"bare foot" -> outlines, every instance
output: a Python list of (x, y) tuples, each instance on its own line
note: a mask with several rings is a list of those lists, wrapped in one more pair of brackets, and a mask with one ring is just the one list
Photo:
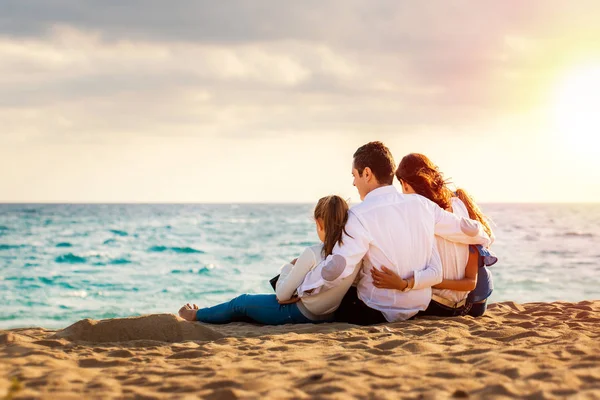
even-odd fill
[(188, 303), (179, 309), (179, 316), (184, 319), (188, 321), (196, 321), (196, 313), (199, 308), (196, 304), (191, 305)]

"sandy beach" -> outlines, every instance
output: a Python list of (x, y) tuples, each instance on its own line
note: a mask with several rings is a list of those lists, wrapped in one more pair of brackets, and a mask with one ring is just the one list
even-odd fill
[(523, 398), (536, 399), (572, 397), (586, 399), (600, 399), (600, 305), (598, 301), (515, 304), (511, 302), (493, 304), (483, 318), (462, 317), (449, 319), (432, 318), (367, 327), (342, 324), (300, 325), (269, 327), (238, 323), (220, 326), (211, 326), (187, 322), (171, 314), (99, 321), (82, 320), (61, 331), (34, 328), (0, 331), (0, 398), (138, 398), (143, 399), (179, 398), (235, 399), (292, 398), (436, 399), (441, 398)]

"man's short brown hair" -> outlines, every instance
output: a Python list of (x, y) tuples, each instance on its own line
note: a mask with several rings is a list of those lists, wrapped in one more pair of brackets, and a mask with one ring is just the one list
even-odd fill
[(365, 168), (369, 167), (377, 179), (380, 184), (387, 184), (391, 185), (393, 182), (395, 167), (395, 163), (392, 155), (390, 151), (382, 142), (376, 141), (365, 144), (357, 149), (353, 156), (354, 160), (354, 168), (358, 170), (359, 176), (361, 176)]

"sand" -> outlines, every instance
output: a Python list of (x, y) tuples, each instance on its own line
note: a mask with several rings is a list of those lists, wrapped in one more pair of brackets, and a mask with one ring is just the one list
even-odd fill
[(47, 398), (51, 399), (88, 398), (130, 398), (149, 399), (172, 398), (245, 399), (362, 398), (366, 399), (521, 398), (535, 399), (562, 398), (600, 399), (600, 300), (575, 303), (530, 303), (521, 305), (508, 302), (491, 305), (483, 318), (462, 317), (447, 319), (432, 318), (367, 327), (343, 324), (299, 325), (268, 327), (240, 323), (218, 326), (190, 323), (170, 314), (98, 321), (83, 320), (61, 331), (34, 328), (0, 331), (0, 398)]

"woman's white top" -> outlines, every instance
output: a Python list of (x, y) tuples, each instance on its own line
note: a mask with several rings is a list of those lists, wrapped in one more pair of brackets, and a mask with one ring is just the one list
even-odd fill
[[(469, 249), (468, 245), (449, 241), (439, 236), (435, 236), (437, 247), (442, 263), (443, 279), (452, 280), (460, 280), (464, 278), (469, 255)], [(432, 293), (451, 301), (458, 303), (467, 297), (469, 291), (458, 291), (446, 289), (434, 289)], [(457, 197), (452, 197), (451, 201), (453, 213), (459, 217), (469, 218), (468, 211), (462, 201)]]
[[(295, 266), (290, 263), (284, 265), (281, 270), (279, 278), (276, 285), (276, 295), (279, 301), (289, 300), (296, 292), (297, 288), (301, 285), (305, 278), (306, 274), (324, 260), (322, 254), (323, 244), (306, 248), (296, 261)], [(314, 320), (322, 319), (331, 315), (339, 306), (344, 296), (352, 284), (360, 268), (357, 268), (353, 276), (348, 277), (338, 286), (329, 290), (310, 296), (303, 297), (297, 304), (301, 312), (308, 318)]]

